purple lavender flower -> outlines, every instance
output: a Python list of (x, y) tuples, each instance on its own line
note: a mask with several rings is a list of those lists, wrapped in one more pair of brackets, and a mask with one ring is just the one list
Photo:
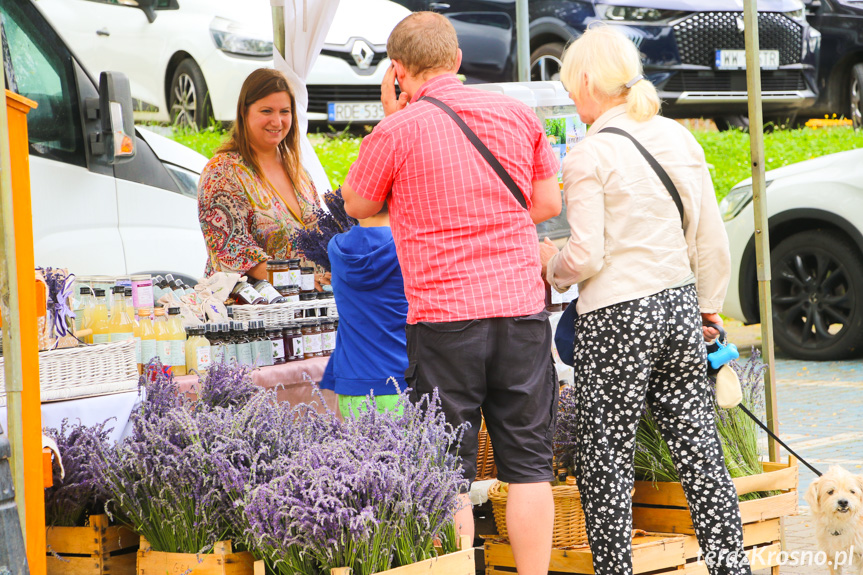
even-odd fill
[(250, 367), (237, 364), (215, 363), (209, 369), (203, 380), (199, 393), (199, 402), (212, 407), (226, 407), (243, 405), (256, 393), (262, 389), (252, 382), (250, 375), (251, 371)]
[(104, 495), (98, 487), (92, 464), (100, 449), (108, 444), (110, 433), (113, 428), (108, 426), (110, 420), (91, 426), (86, 426), (80, 423), (72, 424), (68, 419), (64, 419), (59, 430), (52, 428), (45, 429), (44, 433), (56, 442), (63, 461), (65, 475), (61, 477), (60, 465), (55, 465), (53, 469), (53, 486), (45, 490), (46, 524), (50, 526), (83, 526), (88, 515), (101, 512), (101, 508), (104, 504)]
[(317, 219), (317, 225), (312, 227), (299, 230), (295, 236), (298, 248), (308, 260), (313, 262), (327, 271), (331, 271), (331, 266), (328, 254), (328, 243), (333, 236), (347, 231), (356, 224), (356, 220), (347, 215), (344, 209), (344, 201), (341, 195), (341, 187), (334, 191), (327, 192), (323, 198), (329, 211), (319, 208), (315, 208), (314, 213)]

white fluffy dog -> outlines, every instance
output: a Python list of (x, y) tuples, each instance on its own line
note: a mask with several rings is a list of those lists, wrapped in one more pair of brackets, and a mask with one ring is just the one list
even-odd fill
[(816, 521), (816, 538), (819, 549), (826, 553), (831, 574), (837, 575), (843, 573), (843, 567), (847, 567), (846, 572), (863, 575), (863, 476), (854, 475), (839, 466), (832, 466), (829, 471), (812, 482), (805, 496), (807, 502)]

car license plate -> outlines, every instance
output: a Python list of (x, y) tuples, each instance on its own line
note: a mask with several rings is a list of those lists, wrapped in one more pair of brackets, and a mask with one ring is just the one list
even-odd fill
[(328, 102), (328, 121), (333, 122), (376, 122), (382, 120), (384, 117), (383, 107), (381, 102)]
[[(746, 69), (746, 50), (716, 50), (716, 58), (715, 60), (716, 68), (720, 70), (741, 70)], [(778, 69), (779, 65), (779, 50), (760, 50), (760, 67), (763, 69)]]

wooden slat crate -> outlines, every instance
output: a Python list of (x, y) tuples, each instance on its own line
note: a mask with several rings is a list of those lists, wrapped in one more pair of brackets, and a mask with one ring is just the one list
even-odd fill
[(254, 575), (254, 559), (251, 553), (247, 552), (234, 553), (230, 541), (216, 542), (212, 553), (203, 554), (158, 552), (153, 550), (145, 538), (141, 537), (140, 548), (137, 555), (137, 575)]
[(139, 546), (139, 535), (124, 527), (111, 526), (106, 515), (95, 515), (90, 517), (90, 525), (86, 527), (48, 527), (46, 533), (47, 575), (134, 575), (136, 570), (136, 552)]
[[(652, 575), (681, 574), (680, 568), (686, 564), (686, 545), (687, 537), (674, 534), (648, 534), (635, 535), (632, 542), (633, 572), (637, 574), (650, 572)], [(594, 573), (591, 553), (588, 546), (572, 549), (552, 549), (548, 575), (565, 574), (591, 575)], [(485, 547), (486, 575), (512, 575), (516, 570), (511, 546), (499, 540), (486, 540)]]
[[(740, 502), (740, 510), (743, 524), (750, 524), (786, 516), (796, 515), (798, 498), (798, 466), (795, 458), (791, 457), (787, 463), (764, 462), (764, 473), (747, 477), (733, 479), (738, 495), (760, 491), (782, 491), (777, 495), (761, 499)], [(677, 482), (661, 482), (653, 483), (636, 481), (633, 499), (633, 519), (635, 528), (651, 532), (668, 533), (695, 534), (682, 486)]]

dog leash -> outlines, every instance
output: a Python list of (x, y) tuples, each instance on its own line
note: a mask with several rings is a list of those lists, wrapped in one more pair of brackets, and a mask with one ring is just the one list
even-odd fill
[(739, 408), (748, 416), (772, 438), (775, 440), (790, 453), (796, 457), (799, 461), (805, 465), (818, 476), (822, 476), (822, 472), (821, 472), (809, 463), (792, 449), (769, 429), (766, 425), (762, 423), (760, 419), (750, 412), (742, 403), (737, 406)]

